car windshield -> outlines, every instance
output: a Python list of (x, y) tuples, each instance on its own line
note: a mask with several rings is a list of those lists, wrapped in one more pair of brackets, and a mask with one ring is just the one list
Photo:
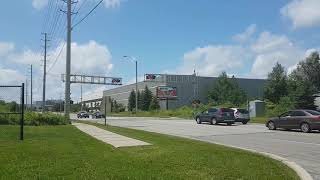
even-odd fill
[(235, 111), (229, 108), (221, 108), (221, 111), (224, 112), (233, 112)]
[(307, 110), (306, 112), (310, 113), (308, 114), (317, 115), (315, 116), (320, 115), (320, 112), (311, 110)]
[(245, 109), (238, 109), (238, 113), (239, 111), (240, 113), (245, 114), (250, 113)]

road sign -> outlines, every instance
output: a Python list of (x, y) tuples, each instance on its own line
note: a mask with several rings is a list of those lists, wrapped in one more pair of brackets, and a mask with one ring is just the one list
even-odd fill
[[(80, 75), (70, 75), (70, 82), (73, 83), (91, 84), (111, 85), (122, 85), (122, 78), (114, 77), (108, 77), (98, 76)], [(65, 82), (65, 74), (61, 74), (63, 75), (61, 77), (63, 82)]]

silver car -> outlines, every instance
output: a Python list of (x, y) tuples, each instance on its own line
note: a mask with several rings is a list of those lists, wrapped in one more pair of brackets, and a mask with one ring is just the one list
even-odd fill
[(237, 108), (232, 108), (230, 109), (234, 110), (235, 121), (238, 122), (242, 122), (243, 124), (247, 124), (250, 120), (250, 118), (249, 111), (245, 109)]

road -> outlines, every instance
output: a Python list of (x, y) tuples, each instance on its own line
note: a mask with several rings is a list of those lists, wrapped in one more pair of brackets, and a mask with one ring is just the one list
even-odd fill
[[(295, 162), (308, 171), (315, 180), (320, 180), (320, 132), (304, 133), (297, 131), (269, 131), (264, 125), (258, 124), (250, 124), (246, 125), (238, 124), (231, 126), (202, 124), (198, 125), (195, 121), (190, 120), (153, 118), (139, 118), (125, 117), (121, 118), (117, 117), (107, 117), (107, 123), (111, 125), (116, 126), (142, 130), (177, 136), (213, 143), (218, 143), (252, 149), (262, 152), (268, 152), (288, 159)], [(104, 123), (104, 120), (94, 120), (100, 123)]]

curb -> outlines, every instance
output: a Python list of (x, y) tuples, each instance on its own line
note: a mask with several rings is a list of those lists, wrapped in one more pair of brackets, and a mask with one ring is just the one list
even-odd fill
[(281, 162), (283, 163), (296, 172), (298, 176), (299, 176), (301, 180), (313, 180), (313, 178), (306, 170), (296, 163), (280, 156), (270, 153), (264, 152), (260, 152), (252, 149), (246, 148), (230, 145), (225, 144), (221, 143), (217, 143), (213, 142), (215, 144), (216, 144), (229, 147), (243, 150), (248, 151), (254, 153), (260, 154), (266, 157), (268, 157)]

